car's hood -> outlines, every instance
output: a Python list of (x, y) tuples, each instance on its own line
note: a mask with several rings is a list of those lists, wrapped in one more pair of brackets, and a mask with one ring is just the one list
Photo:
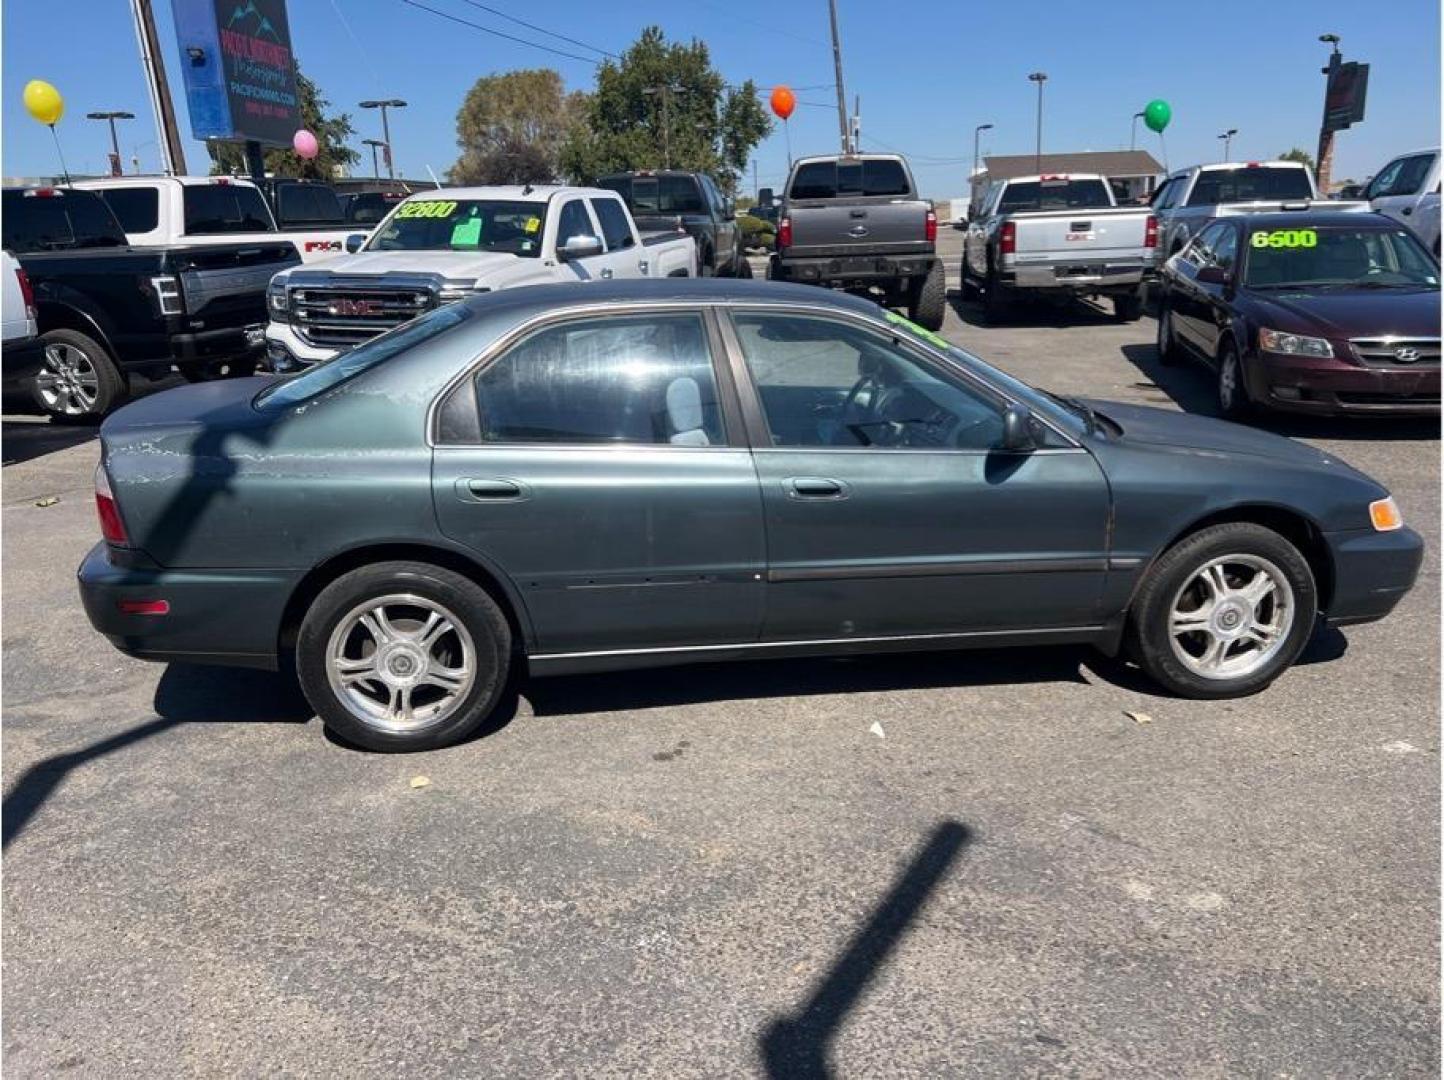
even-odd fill
[(1126, 443), (1156, 445), (1180, 450), (1231, 455), (1247, 455), (1304, 466), (1331, 465), (1335, 460), (1311, 446), (1247, 426), (1181, 412), (1115, 402), (1091, 400), (1087, 403), (1104, 416), (1116, 422), (1123, 430), (1122, 440)]
[(1340, 339), (1387, 336), (1412, 337), (1438, 337), (1440, 333), (1439, 290), (1421, 288), (1417, 290), (1389, 289), (1336, 289), (1285, 291), (1250, 291), (1249, 298), (1257, 308), (1256, 316), (1262, 324), (1282, 331)]
[(407, 251), (366, 251), (319, 261), (293, 273), (293, 278), (301, 274), (327, 274), (340, 277), (363, 276), (379, 276), (389, 274), (434, 274), (448, 280), (469, 281), (518, 264), (519, 256), (498, 252)]

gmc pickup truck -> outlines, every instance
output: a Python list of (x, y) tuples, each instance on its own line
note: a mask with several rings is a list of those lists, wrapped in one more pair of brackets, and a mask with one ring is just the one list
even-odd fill
[(266, 285), (275, 273), (299, 262), (293, 243), (278, 241), (239, 246), (133, 247), (104, 201), (96, 193), (65, 188), (5, 188), (0, 207), (4, 249), (14, 254), (25, 274), (39, 330), (40, 366), (30, 381), (34, 401), (55, 420), (96, 421), (126, 398), (130, 373), (162, 378), (174, 367), (190, 380), (252, 372), (262, 351)]
[(663, 170), (633, 172), (603, 177), (597, 181), (599, 187), (615, 191), (627, 205), (639, 229), (667, 229), (679, 221), (698, 246), (699, 276), (730, 276), (748, 278), (752, 276), (736, 217), (735, 201), (722, 194), (711, 177), (703, 173)]
[(910, 320), (932, 331), (942, 328), (946, 289), (945, 271), (935, 252), (937, 221), (931, 203), (920, 198), (905, 159), (897, 155), (865, 155), (804, 157), (793, 163), (783, 198), (777, 233), (777, 250), (769, 261), (768, 278), (832, 287), (881, 300), (885, 305), (905, 307)]
[[(292, 242), (304, 262), (314, 262), (343, 252), (345, 236), (356, 229), (340, 220), (327, 226), (279, 229), (264, 194), (249, 180), (227, 177), (118, 177), (76, 182), (74, 188), (96, 192), (110, 205), (133, 246), (174, 248), (222, 244), (245, 247), (258, 243)], [(302, 190), (294, 197), (310, 201), (321, 198), (313, 189), (318, 187), (335, 202), (335, 195), (322, 186), (290, 181)]]
[(1117, 207), (1112, 188), (1105, 177), (1089, 174), (1053, 174), (1018, 177), (994, 182), (985, 193), (978, 214), (966, 227), (961, 272), (963, 296), (980, 294), (990, 321), (1001, 314), (1010, 296), (1024, 291), (1048, 297), (1109, 296), (1118, 319), (1129, 322), (1141, 317), (1143, 285), (1156, 274), (1157, 225), (1147, 207)]
[(1202, 164), (1173, 173), (1154, 193), (1150, 206), (1159, 223), (1159, 248), (1165, 260), (1178, 252), (1210, 222), (1218, 217), (1289, 210), (1368, 211), (1368, 201), (1325, 200), (1318, 195), (1312, 171), (1304, 163), (1291, 161)]
[(595, 188), (528, 186), (434, 189), (404, 199), (370, 234), (347, 237), (350, 254), (276, 275), (268, 293), (267, 356), (272, 370), (289, 371), (330, 358), (434, 308), (474, 293), (530, 285), (603, 279), (696, 277), (696, 247), (691, 237), (676, 228), (656, 235), (640, 234), (616, 192)]
[(1440, 252), (1441, 216), (1441, 177), (1440, 150), (1436, 148), (1412, 152), (1393, 159), (1373, 177), (1361, 194), (1374, 210), (1395, 219), (1415, 233), (1438, 259)]

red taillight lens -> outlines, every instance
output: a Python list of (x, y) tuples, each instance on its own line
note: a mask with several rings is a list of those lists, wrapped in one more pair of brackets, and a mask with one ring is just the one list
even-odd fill
[(107, 543), (117, 546), (129, 546), (128, 536), (103, 465), (97, 466), (95, 477), (95, 495), (97, 511), (103, 537)]
[(927, 242), (932, 243), (936, 242), (937, 232), (937, 218), (935, 213), (931, 208), (926, 212), (925, 231), (925, 237)]
[(780, 220), (777, 235), (777, 246), (779, 250), (792, 246), (792, 224), (789, 217), (785, 217)]
[(36, 317), (33, 289), (27, 274), (24, 269), (17, 268), (16, 273), (24, 304), (28, 317), (32, 319)]
[(1146, 220), (1144, 246), (1147, 248), (1156, 248), (1158, 241), (1158, 222), (1155, 216), (1150, 215)]
[(1002, 224), (999, 236), (999, 254), (1011, 254), (1016, 252), (1016, 223), (1007, 221)]
[(167, 600), (122, 600), (117, 603), (118, 610), (123, 614), (144, 615), (168, 615), (170, 608)]

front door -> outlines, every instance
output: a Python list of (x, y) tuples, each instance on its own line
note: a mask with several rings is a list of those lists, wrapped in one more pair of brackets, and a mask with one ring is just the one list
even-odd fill
[(441, 530), (512, 582), (531, 617), (537, 653), (554, 653), (746, 642), (758, 637), (765, 584), (762, 511), (753, 461), (740, 435), (733, 446), (718, 393), (711, 338), (702, 314), (674, 309), (563, 318), (532, 331), (455, 388), (438, 409), (432, 492)]
[(766, 515), (768, 583), (765, 640), (866, 637), (1096, 626), (1106, 565), (1109, 495), (1102, 471), (1089, 453), (1041, 425), (1042, 447), (1028, 454), (999, 451), (1005, 402), (993, 389), (879, 328), (850, 319), (781, 311), (739, 310), (732, 315), (745, 399), (753, 412), (754, 451)]
[(588, 210), (584, 198), (575, 198), (563, 203), (559, 211), (555, 244), (557, 264), (565, 270), (568, 276), (565, 280), (589, 281), (612, 277), (611, 257), (605, 250), (583, 258), (564, 258), (562, 252), (568, 240), (575, 236), (594, 237), (600, 244), (602, 237), (599, 227)]

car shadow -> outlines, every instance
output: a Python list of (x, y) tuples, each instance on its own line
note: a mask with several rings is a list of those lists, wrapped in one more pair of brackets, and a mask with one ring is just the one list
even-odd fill
[(948, 294), (948, 304), (966, 325), (987, 329), (1010, 328), (1066, 328), (1120, 325), (1109, 310), (1090, 301), (1072, 298), (1066, 300), (1024, 299), (1014, 298), (1006, 305), (998, 320), (989, 319), (981, 302), (964, 300), (960, 292), (955, 290)]
[[(1244, 422), (1251, 426), (1291, 438), (1350, 441), (1414, 441), (1437, 440), (1441, 437), (1439, 417), (1359, 416), (1324, 417), (1256, 409)], [(1145, 378), (1132, 386), (1144, 393), (1158, 395), (1153, 403), (1165, 405), (1170, 401), (1187, 413), (1219, 417), (1214, 371), (1200, 360), (1185, 358), (1172, 365), (1162, 365), (1154, 344), (1131, 344), (1120, 347), (1122, 354)]]
[(32, 419), (7, 419), (0, 426), (0, 453), (5, 467), (24, 463), (46, 455), (95, 440), (98, 432), (98, 425), (58, 425), (38, 416)]

